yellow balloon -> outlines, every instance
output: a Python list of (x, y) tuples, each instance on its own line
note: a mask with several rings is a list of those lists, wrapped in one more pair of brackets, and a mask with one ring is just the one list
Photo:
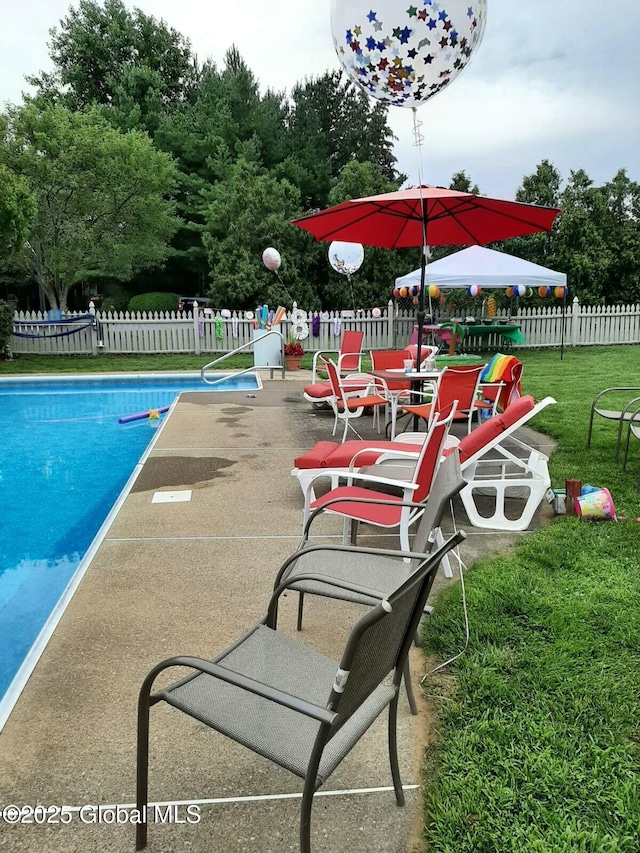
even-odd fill
[(440, 288), (436, 285), (430, 285), (428, 289), (428, 293), (430, 297), (434, 298), (438, 298), (440, 295)]

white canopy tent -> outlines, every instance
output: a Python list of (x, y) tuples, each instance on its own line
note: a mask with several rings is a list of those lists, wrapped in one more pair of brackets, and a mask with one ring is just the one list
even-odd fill
[[(535, 288), (546, 285), (552, 288), (567, 285), (566, 274), (554, 271), (539, 265), (505, 253), (474, 245), (427, 265), (425, 281), (427, 286), (436, 285), (442, 289), (465, 288), (475, 284), (483, 288), (504, 288), (521, 284), (525, 286)], [(396, 279), (395, 287), (421, 285), (421, 270), (417, 269)]]

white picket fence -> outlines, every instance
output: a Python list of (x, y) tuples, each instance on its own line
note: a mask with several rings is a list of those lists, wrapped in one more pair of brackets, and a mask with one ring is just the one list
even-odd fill
[[(17, 312), (14, 316), (14, 332), (9, 348), (16, 354), (26, 353), (59, 355), (188, 353), (212, 355), (226, 353), (253, 340), (254, 321), (239, 311), (224, 319), (219, 311), (201, 312), (192, 316), (184, 313), (97, 313), (94, 323), (45, 322), (47, 317), (39, 312)], [(627, 344), (640, 343), (640, 305), (584, 306), (575, 298), (566, 311), (555, 305), (548, 308), (520, 308), (514, 316), (500, 311), (497, 318), (519, 325), (526, 341), (517, 348)], [(397, 310), (392, 301), (376, 317), (371, 310), (328, 312), (319, 315), (318, 334), (314, 334), (313, 325), (309, 315), (309, 336), (302, 342), (306, 351), (337, 350), (343, 331), (347, 329), (364, 330), (364, 350), (404, 347), (410, 340), (415, 324), (415, 313)], [(481, 338), (466, 338), (464, 344), (466, 350), (499, 349), (505, 345), (499, 334)], [(289, 313), (281, 326), (286, 341), (293, 327)]]

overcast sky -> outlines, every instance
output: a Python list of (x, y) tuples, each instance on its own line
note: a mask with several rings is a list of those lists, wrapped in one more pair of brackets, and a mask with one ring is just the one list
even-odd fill
[[(631, 179), (640, 181), (640, 54), (636, 40), (640, 31), (640, 0), (489, 0), (485, 37), (469, 67), (450, 87), (420, 107), (417, 115), (423, 126), (422, 170), (425, 183), (448, 185), (452, 173), (464, 168), (484, 194), (512, 198), (524, 175), (532, 173), (544, 157), (552, 161), (566, 180), (570, 169), (583, 168), (597, 184), (611, 179), (619, 168), (626, 168)], [(235, 44), (263, 87), (290, 91), (298, 80), (340, 67), (331, 42), (330, 0), (263, 0), (259, 3), (206, 3), (201, 0), (140, 0), (126, 3), (164, 20), (188, 38), (201, 61), (208, 57), (220, 63), (229, 45)], [(0, 102), (19, 102), (25, 75), (50, 68), (47, 50), (48, 30), (59, 22), (72, 4), (67, 0), (0, 0), (3, 21), (0, 30)], [(388, 119), (398, 139), (396, 150), (400, 168), (417, 184), (419, 157), (413, 142), (411, 111), (392, 106)]]

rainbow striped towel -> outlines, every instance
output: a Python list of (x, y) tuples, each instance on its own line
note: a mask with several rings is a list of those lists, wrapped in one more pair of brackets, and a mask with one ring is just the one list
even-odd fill
[(513, 356), (509, 356), (498, 353), (496, 353), (487, 364), (481, 376), (481, 382), (493, 382), (506, 381), (511, 374), (511, 366), (519, 361)]
[(481, 375), (480, 383), (499, 382), (505, 382), (505, 387), (501, 389), (499, 402), (499, 406), (503, 411), (512, 399), (520, 397), (522, 392), (519, 379), (520, 373), (513, 370), (522, 363), (514, 356), (510, 356), (498, 353), (496, 353), (490, 360)]

